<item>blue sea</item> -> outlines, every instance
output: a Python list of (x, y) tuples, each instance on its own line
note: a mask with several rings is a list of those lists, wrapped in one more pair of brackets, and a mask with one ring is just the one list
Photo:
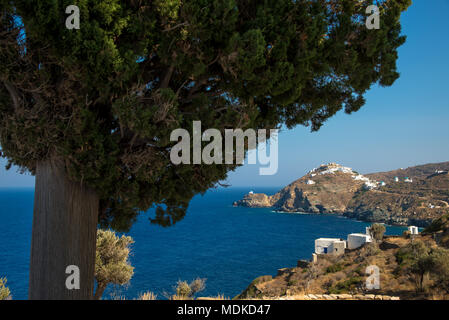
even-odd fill
[[(365, 232), (366, 223), (329, 215), (320, 215), (277, 213), (267, 209), (232, 207), (233, 201), (241, 199), (243, 195), (249, 192), (250, 188), (222, 188), (209, 191), (203, 196), (199, 195), (194, 198), (184, 219), (173, 227), (165, 228), (150, 224), (151, 211), (141, 215), (128, 234), (135, 240), (132, 249), (131, 263), (135, 268), (135, 273), (129, 285), (125, 287), (110, 286), (104, 294), (104, 298), (118, 296), (134, 299), (146, 291), (153, 291), (162, 300), (167, 293), (173, 293), (173, 288), (178, 280), (191, 281), (197, 277), (206, 278), (206, 289), (199, 295), (204, 296), (213, 296), (220, 294), (232, 298), (246, 288), (251, 281), (260, 275), (276, 275), (277, 269), (296, 266), (297, 259), (309, 259), (314, 249), (314, 239), (321, 237), (331, 237), (346, 238), (348, 233)], [(0, 277), (6, 277), (14, 299), (27, 299), (29, 259), (32, 223), (33, 201), (33, 189), (0, 189)], [(405, 228), (387, 226), (387, 234), (394, 235), (401, 234)], [(280, 188), (257, 188), (252, 190), (269, 194), (277, 192)]]

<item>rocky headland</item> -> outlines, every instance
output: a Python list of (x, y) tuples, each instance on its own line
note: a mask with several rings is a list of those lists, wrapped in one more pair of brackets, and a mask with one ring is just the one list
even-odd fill
[(416, 225), (422, 227), (428, 226), (435, 219), (449, 212), (449, 162), (435, 164), (430, 164), (387, 172), (362, 175), (350, 168), (334, 163), (323, 165), (310, 171), (304, 176), (285, 187), (272, 196), (260, 193), (248, 193), (241, 200), (234, 202), (234, 206), (241, 206), (257, 208), (268, 207), (278, 211), (323, 214), (336, 214), (364, 221), (385, 223), (395, 225)]

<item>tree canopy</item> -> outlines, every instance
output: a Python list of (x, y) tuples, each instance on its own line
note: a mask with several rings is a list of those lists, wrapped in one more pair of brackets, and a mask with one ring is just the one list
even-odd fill
[[(156, 207), (154, 222), (167, 226), (182, 218), (190, 200), (197, 193), (204, 192), (226, 178), (227, 172), (237, 165), (175, 165), (170, 162), (170, 132), (177, 128), (191, 129), (193, 120), (201, 120), (203, 127), (220, 129), (233, 128), (268, 129), (306, 125), (317, 131), (326, 120), (342, 109), (348, 113), (359, 110), (365, 103), (363, 95), (373, 85), (390, 86), (399, 76), (396, 65), (398, 47), (406, 40), (401, 34), (400, 16), (412, 0), (390, 0), (376, 1), (380, 7), (380, 30), (368, 30), (365, 25), (366, 9), (373, 1), (361, 0), (152, 0), (0, 0), (0, 140), (2, 156), (8, 158), (8, 162), (34, 174), (37, 162), (49, 159), (60, 160), (71, 179), (85, 183), (96, 191), (101, 199), (100, 222), (121, 231), (129, 227), (139, 212)], [(81, 15), (79, 31), (65, 28), (68, 5), (78, 5)]]

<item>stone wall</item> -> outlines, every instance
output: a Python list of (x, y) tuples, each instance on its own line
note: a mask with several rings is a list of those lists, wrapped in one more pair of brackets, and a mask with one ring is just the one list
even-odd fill
[(290, 295), (281, 297), (272, 300), (400, 300), (399, 297), (383, 295), (365, 294), (367, 295), (359, 294), (355, 295), (347, 294), (309, 294), (305, 295)]

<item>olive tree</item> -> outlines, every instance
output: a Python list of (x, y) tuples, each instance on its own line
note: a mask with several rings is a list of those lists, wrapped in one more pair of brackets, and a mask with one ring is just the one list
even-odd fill
[(108, 284), (112, 284), (123, 285), (128, 283), (134, 274), (134, 267), (131, 266), (129, 262), (130, 246), (134, 242), (131, 237), (123, 235), (119, 238), (112, 230), (98, 230), (97, 237), (96, 257), (95, 266), (95, 279), (97, 283), (97, 286), (94, 298), (98, 300), (102, 298), (101, 297)]

